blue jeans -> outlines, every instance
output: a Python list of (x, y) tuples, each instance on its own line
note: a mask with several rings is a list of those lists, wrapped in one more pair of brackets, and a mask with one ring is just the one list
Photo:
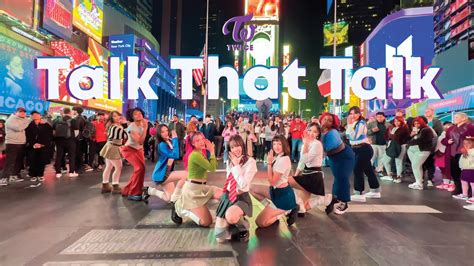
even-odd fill
[[(303, 143), (301, 139), (292, 139), (291, 156), (291, 160), (294, 161), (297, 157), (299, 160), (302, 145)], [(296, 158), (294, 155), (296, 150), (297, 154)]]
[(350, 184), (349, 179), (352, 174), (355, 164), (355, 155), (353, 151), (350, 147), (346, 146), (344, 150), (336, 154), (329, 157), (329, 164), (334, 177), (333, 191), (333, 195), (339, 200), (343, 202), (350, 202)]
[(224, 154), (223, 158), (224, 162), (227, 162), (228, 158), (228, 141), (224, 141)]

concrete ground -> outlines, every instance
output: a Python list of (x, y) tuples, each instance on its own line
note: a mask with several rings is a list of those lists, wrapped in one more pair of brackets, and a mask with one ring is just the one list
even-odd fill
[[(450, 193), (432, 188), (419, 191), (407, 189), (408, 181), (400, 184), (382, 181), (382, 199), (350, 204), (349, 212), (342, 216), (332, 214), (328, 216), (321, 210), (315, 209), (303, 218), (299, 218), (294, 226), (288, 228), (284, 220), (266, 229), (257, 229), (252, 218), (250, 240), (246, 243), (235, 242), (219, 244), (214, 241), (212, 228), (200, 228), (188, 221), (178, 227), (171, 222), (169, 205), (155, 198), (147, 206), (142, 202), (132, 202), (119, 196), (100, 194), (101, 178), (99, 171), (83, 174), (76, 178), (63, 177), (57, 180), (49, 166), (44, 184), (36, 188), (29, 188), (31, 182), (27, 181), (0, 188), (0, 212), (2, 224), (0, 228), (0, 265), (10, 266), (15, 265), (474, 265), (474, 213), (463, 209), (461, 201), (452, 199)], [(222, 186), (225, 180), (225, 173), (221, 170), (209, 175), (209, 183)], [(261, 170), (255, 179), (254, 183), (265, 183), (264, 165), (260, 165)], [(330, 170), (326, 168), (326, 187), (329, 192), (333, 181)], [(123, 172), (121, 182), (125, 183), (131, 172), (131, 166), (126, 166)], [(147, 184), (153, 169), (153, 163), (147, 162)], [(254, 218), (262, 207), (255, 203)], [(211, 210), (216, 208), (216, 202), (210, 204)]]

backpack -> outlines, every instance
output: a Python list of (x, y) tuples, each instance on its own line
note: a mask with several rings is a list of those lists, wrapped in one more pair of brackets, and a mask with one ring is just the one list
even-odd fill
[(71, 136), (71, 119), (66, 120), (62, 119), (60, 119), (60, 120), (56, 122), (55, 128), (55, 132), (54, 136), (56, 137), (65, 138), (70, 138)]
[(90, 121), (86, 121), (84, 128), (82, 132), (82, 137), (86, 139), (90, 139), (95, 136), (96, 133), (94, 125)]
[(398, 141), (394, 140), (391, 140), (389, 143), (388, 147), (386, 149), (386, 153), (388, 157), (392, 158), (396, 158), (400, 155), (401, 151), (401, 146)]

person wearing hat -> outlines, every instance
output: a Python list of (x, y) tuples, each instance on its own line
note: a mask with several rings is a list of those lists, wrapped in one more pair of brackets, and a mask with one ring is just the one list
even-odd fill
[(44, 173), (45, 165), (50, 162), (49, 149), (52, 142), (53, 136), (53, 131), (52, 126), (42, 121), (42, 117), (40, 113), (36, 111), (32, 111), (30, 117), (33, 120), (25, 130), (26, 138), (26, 147), (29, 165), (29, 171), (30, 181), (35, 182), (39, 182), (38, 185), (40, 185), (44, 180)]
[(24, 152), (26, 141), (25, 129), (27, 128), (31, 121), (30, 119), (26, 118), (26, 111), (24, 107), (20, 107), (16, 109), (16, 113), (11, 115), (7, 120), (5, 124), (6, 132), (5, 142), (6, 144), (6, 158), (5, 167), (2, 176), (0, 180), (0, 186), (7, 186), (11, 182), (21, 182), (25, 180), (20, 178), (20, 171), (23, 165)]

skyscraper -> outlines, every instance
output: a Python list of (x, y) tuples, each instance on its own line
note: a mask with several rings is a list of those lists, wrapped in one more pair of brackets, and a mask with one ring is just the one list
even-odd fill
[(166, 59), (171, 55), (181, 55), (181, 44), (182, 40), (181, 36), (182, 28), (182, 16), (183, 0), (160, 0), (154, 1), (155, 11), (153, 14), (153, 24), (152, 33), (160, 40), (162, 57)]

